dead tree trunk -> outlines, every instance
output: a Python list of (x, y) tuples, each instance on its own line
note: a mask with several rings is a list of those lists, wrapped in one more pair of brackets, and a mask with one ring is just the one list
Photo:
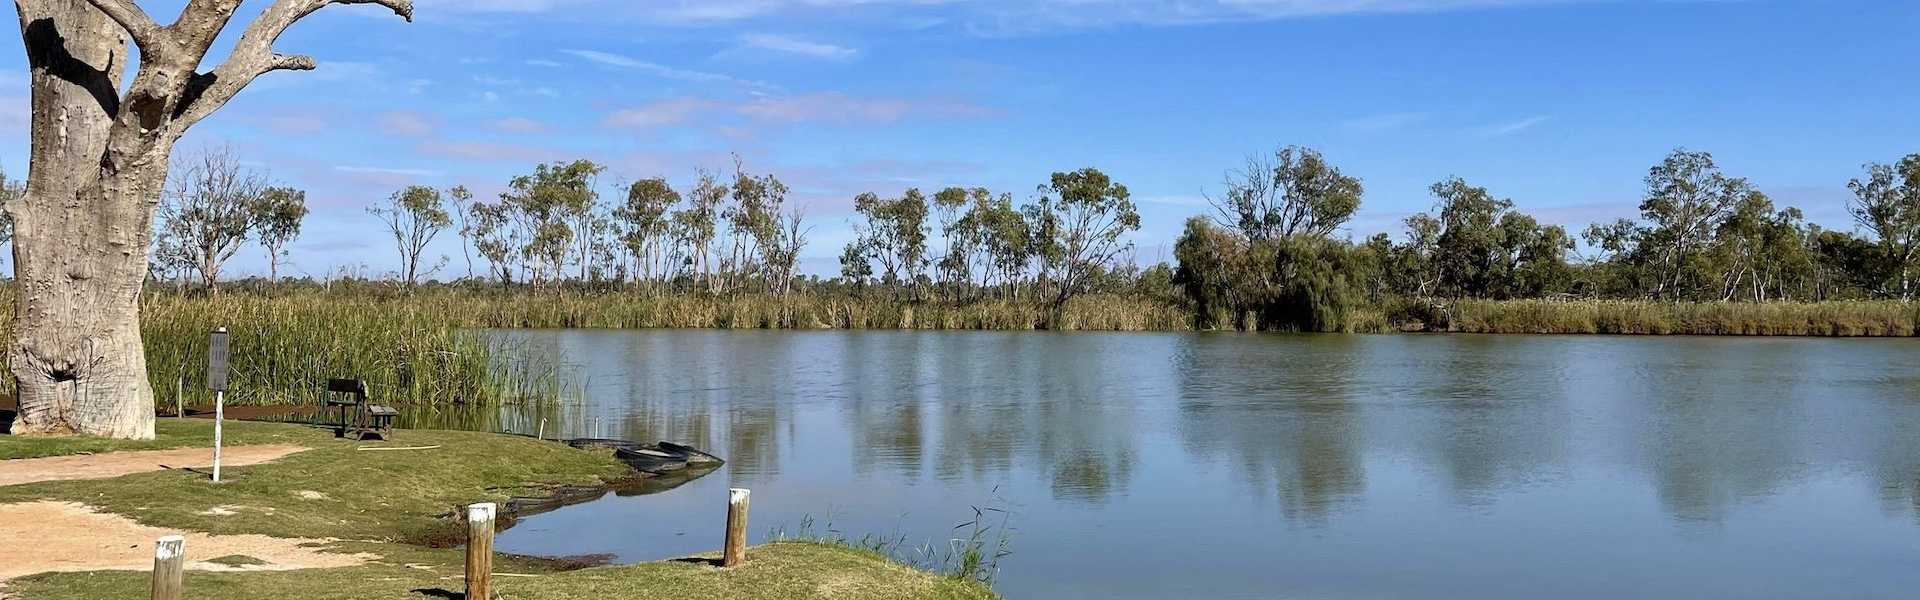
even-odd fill
[[(11, 431), (30, 435), (88, 434), (137, 439), (152, 438), (154, 408), (139, 327), (139, 295), (147, 271), (152, 222), (174, 143), (194, 124), (217, 110), (259, 75), (275, 70), (311, 70), (312, 58), (274, 54), (270, 45), (289, 25), (329, 4), (379, 4), (411, 19), (411, 0), (277, 0), (249, 25), (227, 60), (207, 74), (195, 70), (242, 0), (190, 0), (175, 23), (161, 27), (132, 0), (16, 0), (23, 38), (31, 70), (32, 128), (27, 192), (6, 208), (15, 217), (16, 335), (8, 351), (9, 367), (17, 383), (19, 411)], [(138, 70), (124, 95), (119, 92), (129, 53), (129, 38), (141, 49)]]

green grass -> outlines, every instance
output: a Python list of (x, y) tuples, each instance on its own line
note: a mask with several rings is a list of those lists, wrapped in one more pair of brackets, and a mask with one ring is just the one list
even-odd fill
[[(0, 488), (0, 502), (52, 500), (79, 502), (153, 526), (225, 534), (252, 534), (332, 540), (323, 551), (376, 554), (382, 558), (358, 567), (256, 572), (188, 572), (188, 597), (201, 600), (423, 598), (422, 593), (459, 593), (463, 552), (408, 543), (458, 539), (457, 526), (445, 516), (464, 504), (540, 494), (554, 486), (594, 484), (630, 476), (631, 470), (606, 453), (577, 450), (558, 443), (484, 433), (400, 430), (393, 446), (441, 446), (430, 450), (367, 452), (356, 448), (378, 446), (335, 440), (327, 430), (292, 424), (232, 422), (225, 431), (233, 443), (283, 443), (313, 448), (271, 463), (224, 470), (228, 482), (215, 486), (197, 472), (165, 471), (88, 481), (48, 482)], [(752, 548), (747, 567), (724, 571), (694, 561), (580, 569), (577, 561), (499, 555), (495, 571), (533, 576), (495, 578), (501, 598), (584, 600), (617, 597), (680, 598), (994, 598), (980, 583), (919, 571), (872, 552), (843, 546), (787, 542)], [(158, 439), (146, 442), (0, 436), (0, 456), (19, 457), (209, 445), (210, 421), (160, 419)], [(44, 573), (9, 582), (7, 591), (20, 599), (144, 598), (150, 578), (145, 572)], [(254, 562), (250, 557), (224, 556), (213, 560), (234, 566)], [(218, 516), (203, 513), (215, 506), (231, 508), (233, 514)]]
[[(119, 440), (86, 436), (58, 437), (29, 437), (0, 435), (0, 460), (97, 453), (117, 451), (157, 450), (211, 445), (212, 422), (208, 420), (161, 418), (157, 420), (155, 440)], [(229, 421), (223, 433), (225, 442), (230, 445), (265, 444), (309, 445), (322, 438), (324, 433), (308, 428)], [(7, 488), (0, 488), (3, 494)]]
[[(376, 447), (333, 438), (330, 431), (301, 425), (230, 422), (226, 432), (235, 443), (288, 443), (314, 448), (271, 463), (223, 470), (223, 484), (211, 485), (204, 474), (180, 470), (143, 473), (105, 480), (61, 481), (0, 487), (0, 503), (48, 499), (76, 500), (147, 524), (223, 534), (254, 533), (285, 537), (389, 541), (422, 540), (446, 535), (453, 525), (439, 516), (471, 502), (503, 501), (513, 494), (538, 495), (539, 488), (527, 484), (597, 484), (631, 475), (630, 469), (607, 454), (576, 450), (565, 445), (519, 437), (470, 432), (401, 430), (395, 446), (441, 446), (432, 450), (367, 452), (357, 448)], [(210, 447), (211, 421), (161, 419), (156, 428), (166, 441), (195, 440)], [(40, 439), (0, 436), (0, 456), (16, 445), (45, 449)], [(202, 514), (215, 506), (240, 507), (233, 516)], [(143, 448), (148, 442), (114, 442), (113, 448)], [(326, 500), (302, 499), (302, 491), (321, 491)]]

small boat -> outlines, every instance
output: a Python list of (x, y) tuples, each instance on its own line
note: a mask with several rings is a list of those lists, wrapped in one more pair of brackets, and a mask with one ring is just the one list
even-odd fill
[(659, 474), (683, 470), (687, 468), (689, 463), (687, 455), (679, 453), (666, 451), (652, 447), (642, 447), (640, 448), (615, 448), (615, 456), (637, 469), (648, 473)]

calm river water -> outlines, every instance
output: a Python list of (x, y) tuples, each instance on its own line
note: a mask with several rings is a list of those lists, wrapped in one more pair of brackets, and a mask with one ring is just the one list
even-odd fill
[[(608, 498), (527, 519), (498, 539), (502, 551), (550, 554), (612, 553), (624, 561), (655, 560), (718, 548), (727, 487), (751, 487), (753, 541), (811, 518), (851, 537), (872, 533), (942, 543), (977, 507), (996, 502), (1011, 509), (1012, 549), (996, 585), (1008, 598), (1618, 598), (1623, 597), (1912, 598), (1920, 584), (1920, 342), (1867, 340), (1472, 336), (1348, 336), (863, 332), (525, 331), (502, 333), (536, 356), (558, 357), (583, 374), (587, 400), (550, 416), (549, 432), (634, 439), (679, 441), (708, 449), (730, 461), (724, 469), (666, 494)], [(533, 419), (506, 417), (507, 429), (531, 432)]]

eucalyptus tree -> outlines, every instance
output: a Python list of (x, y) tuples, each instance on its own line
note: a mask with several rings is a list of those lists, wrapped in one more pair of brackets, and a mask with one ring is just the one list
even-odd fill
[(1124, 239), (1125, 234), (1140, 229), (1140, 217), (1127, 189), (1097, 169), (1086, 168), (1077, 171), (1053, 173), (1050, 184), (1039, 187), (1040, 196), (1023, 209), (1035, 242), (1036, 254), (1042, 261), (1043, 276), (1052, 287), (1051, 307), (1055, 317), (1070, 299), (1087, 291), (1089, 281), (1095, 276), (1114, 267), (1116, 259), (1132, 249), (1132, 244)]
[(1858, 225), (1869, 233), (1877, 244), (1887, 271), (1886, 279), (1895, 282), (1893, 292), (1903, 299), (1912, 299), (1914, 295), (1914, 272), (1920, 259), (1920, 154), (1911, 154), (1894, 165), (1866, 164), (1867, 177), (1853, 180), (1847, 185), (1854, 195), (1849, 204), (1849, 210)]
[[(411, 20), (411, 0), (274, 0), (238, 35), (225, 59), (206, 72), (197, 71), (242, 2), (238, 0), (196, 0), (187, 3), (173, 23), (162, 25), (133, 0), (16, 0), (30, 74), (31, 107), (30, 164), (27, 193), (5, 208), (15, 221), (16, 319), (8, 364), (15, 378), (19, 409), (12, 432), (39, 435), (78, 433), (144, 439), (153, 437), (153, 397), (140, 336), (139, 292), (146, 276), (154, 210), (163, 188), (173, 146), (191, 127), (220, 109), (259, 76), (272, 71), (315, 69), (312, 57), (274, 53), (272, 44), (297, 21), (330, 4), (377, 4)], [(129, 42), (138, 47), (138, 65), (131, 82), (123, 81), (131, 55)]]
[(241, 248), (257, 223), (256, 213), (268, 188), (264, 175), (242, 165), (229, 149), (210, 149), (179, 166), (172, 178), (173, 185), (164, 196), (159, 208), (161, 225), (176, 248), (172, 250), (187, 267), (199, 276), (201, 285), (210, 290), (217, 286), (223, 267)]
[(1656, 277), (1652, 294), (1657, 297), (1676, 299), (1688, 297), (1710, 275), (1697, 268), (1697, 258), (1713, 244), (1718, 229), (1742, 202), (1758, 192), (1743, 178), (1729, 177), (1723, 174), (1709, 153), (1680, 150), (1674, 152), (1650, 170), (1645, 180), (1647, 193), (1639, 208), (1649, 227), (1642, 232), (1639, 248), (1650, 253), (1651, 265)]
[[(417, 285), (421, 270), (421, 260), (426, 248), (439, 233), (451, 225), (451, 217), (445, 209), (445, 199), (440, 191), (432, 187), (415, 185), (396, 192), (383, 204), (371, 206), (366, 210), (383, 222), (394, 239), (400, 260), (400, 274), (403, 281), (409, 287)], [(426, 275), (431, 275), (440, 265), (427, 269)]]
[(1288, 145), (1276, 151), (1270, 157), (1259, 155), (1247, 157), (1244, 166), (1226, 173), (1223, 198), (1207, 198), (1227, 226), (1237, 229), (1250, 241), (1285, 238), (1297, 235), (1324, 237), (1345, 224), (1358, 209), (1365, 188), (1359, 179), (1345, 175), (1326, 160), (1316, 149)]
[(447, 191), (448, 204), (451, 208), (452, 215), (458, 219), (458, 228), (456, 232), (460, 239), (462, 253), (466, 268), (466, 277), (471, 280), (474, 276), (472, 254), (472, 243), (475, 232), (473, 225), (473, 211), (476, 207), (471, 191), (462, 185), (457, 185)]
[(709, 172), (703, 170), (698, 172), (695, 185), (686, 199), (686, 207), (673, 213), (670, 219), (674, 237), (684, 249), (686, 267), (696, 267), (704, 286), (710, 290), (714, 287), (711, 246), (717, 235), (716, 221), (721, 205), (729, 195), (729, 188)]
[(270, 187), (257, 197), (250, 209), (254, 220), (253, 229), (258, 241), (267, 254), (269, 269), (269, 280), (278, 282), (277, 270), (282, 258), (287, 255), (285, 247), (299, 236), (303, 220), (308, 213), (304, 191), (283, 187)]
[(665, 179), (656, 177), (635, 182), (628, 186), (626, 201), (612, 211), (613, 216), (622, 226), (621, 242), (638, 267), (639, 277), (649, 280), (661, 274), (665, 253), (665, 241), (670, 229), (669, 210), (681, 203), (682, 197)]
[(854, 227), (857, 237), (850, 245), (857, 245), (882, 266), (882, 281), (890, 286), (910, 287), (917, 281), (926, 263), (929, 232), (927, 227), (928, 205), (925, 195), (919, 189), (908, 189), (898, 198), (884, 198), (872, 193), (862, 193), (855, 198), (854, 209), (864, 222), (855, 222)]
[(533, 283), (540, 283), (558, 280), (570, 259), (578, 258), (585, 277), (591, 245), (580, 240), (591, 237), (591, 224), (597, 199), (594, 181), (605, 168), (587, 159), (537, 165), (533, 173), (514, 177), (500, 198), (510, 209), (524, 235), (519, 251), (533, 272)]

